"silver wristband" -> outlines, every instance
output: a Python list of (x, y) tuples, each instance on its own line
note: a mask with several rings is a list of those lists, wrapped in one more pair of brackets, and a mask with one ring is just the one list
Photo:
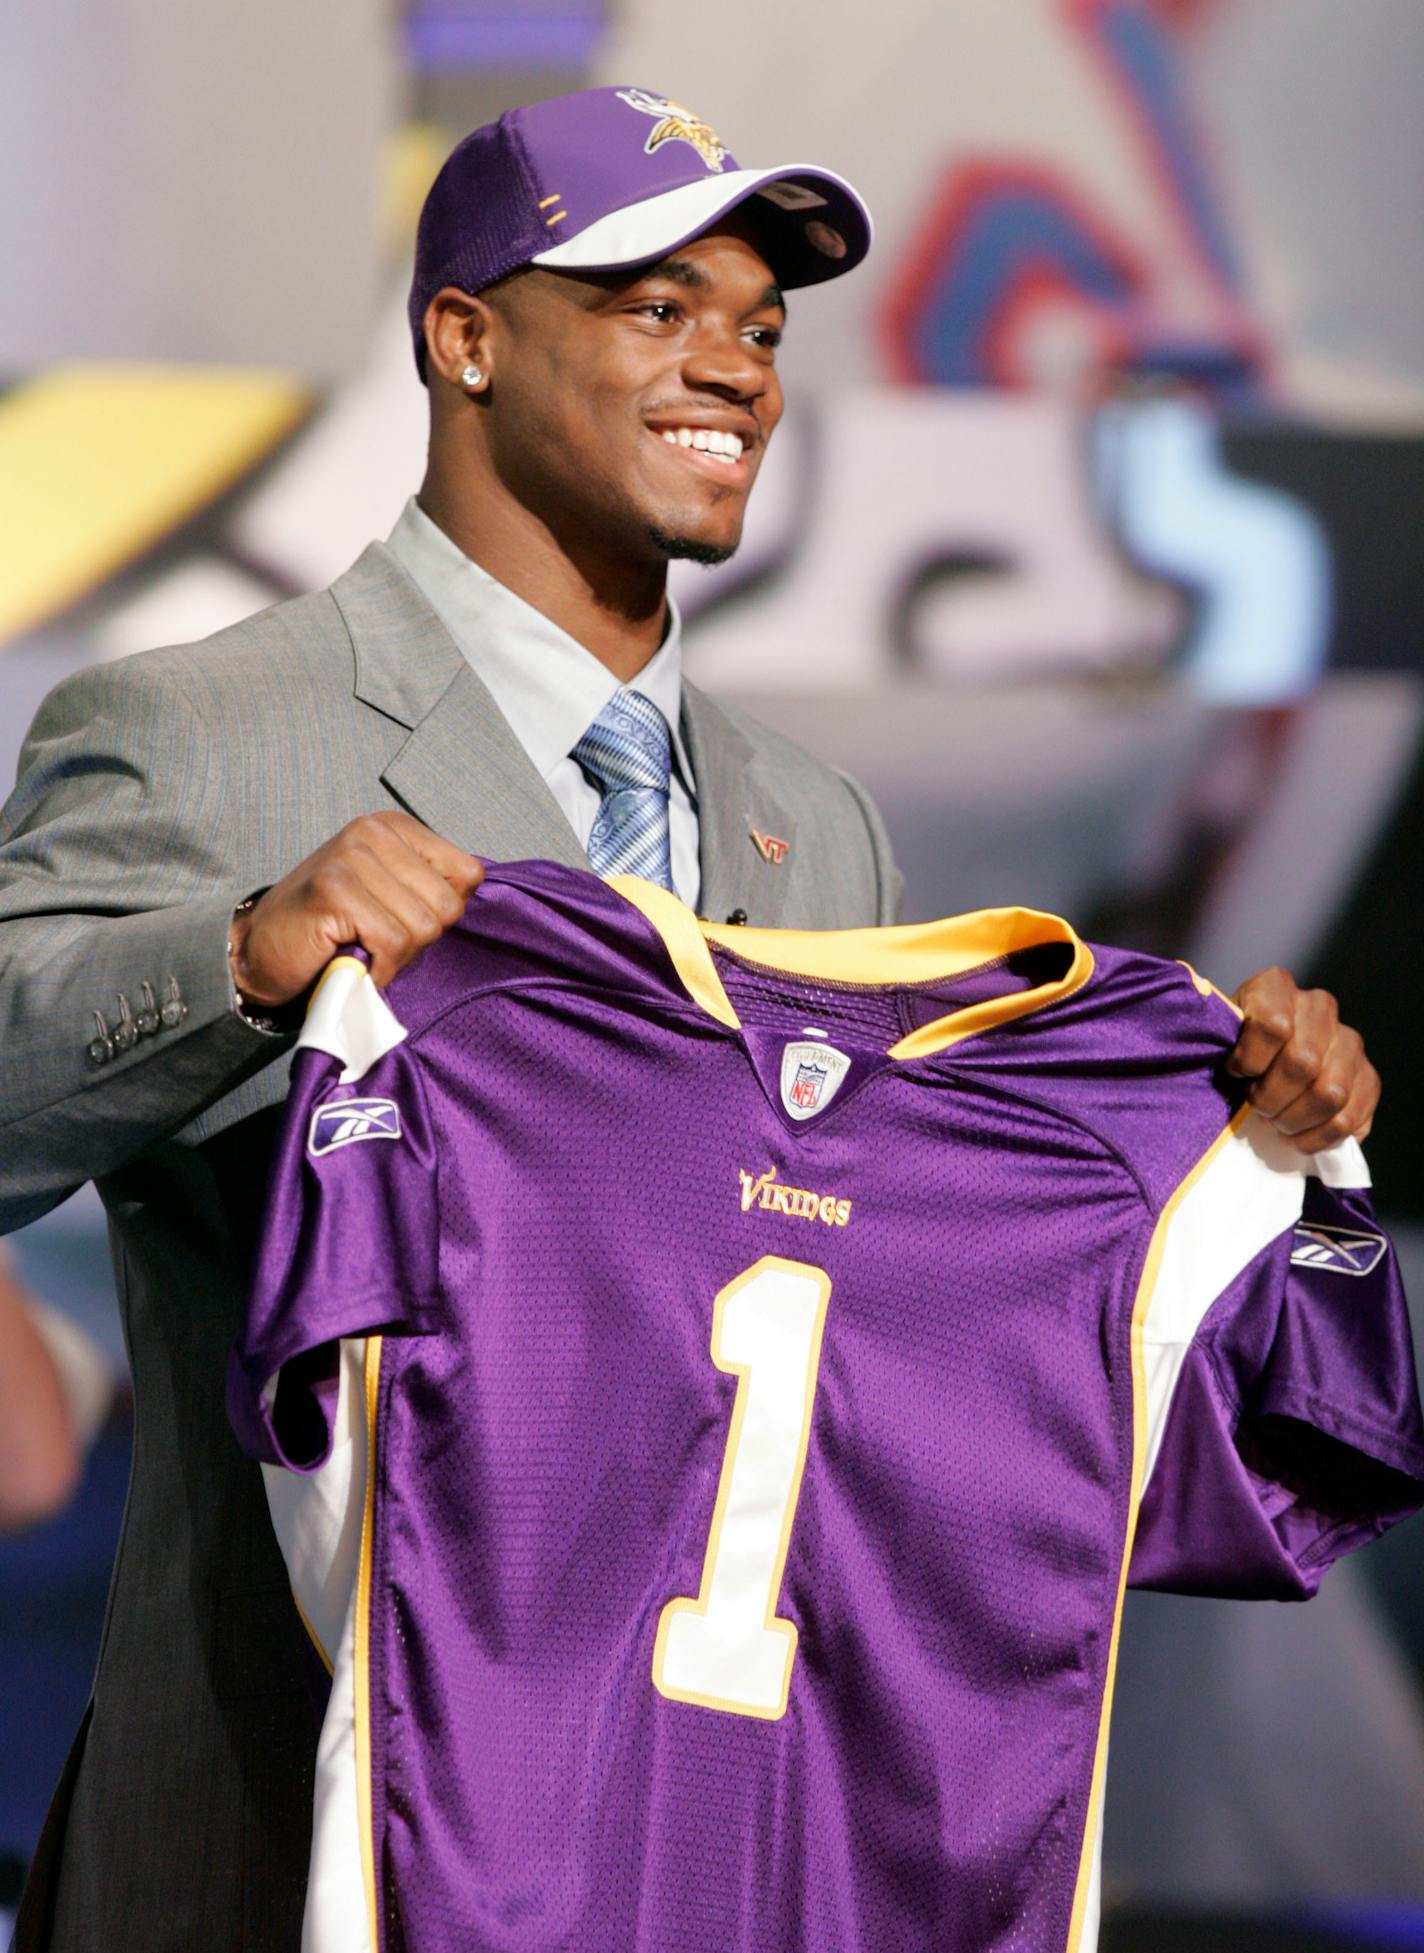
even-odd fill
[[(297, 1026), (290, 1022), (283, 1022), (282, 1007), (276, 1012), (256, 1008), (246, 1002), (237, 986), (233, 965), (234, 943), (231, 933), (227, 941), (227, 956), (233, 996), (233, 1006), (241, 1020), (252, 1028), (267, 1035), (278, 1036), (290, 1035)], [(253, 892), (237, 904), (233, 911), (233, 920), (251, 910), (266, 892), (265, 888)]]

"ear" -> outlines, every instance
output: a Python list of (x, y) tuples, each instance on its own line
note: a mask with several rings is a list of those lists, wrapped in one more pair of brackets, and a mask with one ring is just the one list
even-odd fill
[[(439, 290), (428, 303), (424, 319), (427, 377), (438, 376), (462, 392), (481, 391), (490, 383), (493, 359), (491, 310), (482, 299), (451, 286)], [(478, 366), (484, 378), (474, 390), (467, 386), (461, 377), (466, 366)]]

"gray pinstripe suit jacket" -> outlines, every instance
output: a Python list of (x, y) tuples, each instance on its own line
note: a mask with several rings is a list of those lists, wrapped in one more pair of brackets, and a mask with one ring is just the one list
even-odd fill
[[(226, 1356), (239, 1316), (273, 1124), (286, 1088), (286, 1044), (251, 1029), (234, 1012), (224, 945), (234, 902), (283, 874), (354, 816), (380, 805), (404, 807), (456, 842), (492, 858), (584, 859), (561, 812), (482, 685), (394, 557), (375, 543), (331, 589), (280, 605), (207, 641), (88, 670), (58, 687), (38, 713), (0, 831), (0, 1232), (23, 1224), (93, 1177), (106, 1203), (137, 1396), (136, 1456), (93, 1697), (54, 1803), (22, 1908), (16, 1948), (71, 1953), (250, 1953), (299, 1947), (316, 1723), (301, 1669), (303, 1653), (257, 1470), (239, 1455), (222, 1412)], [(684, 725), (700, 803), (703, 911), (719, 920), (740, 906), (756, 924), (830, 928), (893, 921), (899, 884), (879, 816), (858, 788), (786, 741), (687, 687)], [(98, 1068), (86, 1056), (95, 1011), (173, 978), (188, 1016)], [(752, 825), (793, 842), (781, 866), (764, 862), (749, 838)]]

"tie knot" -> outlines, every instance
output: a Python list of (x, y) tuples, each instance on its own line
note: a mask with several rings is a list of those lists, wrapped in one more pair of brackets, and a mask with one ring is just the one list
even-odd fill
[(605, 795), (627, 787), (651, 788), (665, 795), (669, 789), (671, 764), (671, 739), (668, 724), (659, 708), (649, 698), (630, 688), (619, 688), (573, 749), (572, 756)]

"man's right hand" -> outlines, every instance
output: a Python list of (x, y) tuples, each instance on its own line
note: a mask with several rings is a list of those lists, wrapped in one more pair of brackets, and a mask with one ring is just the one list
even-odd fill
[(231, 963), (234, 981), (243, 1003), (271, 1010), (302, 996), (341, 945), (357, 942), (370, 954), (373, 981), (380, 987), (458, 920), (484, 873), (480, 860), (441, 838), (410, 815), (390, 809), (357, 818), (265, 892), (252, 909), (233, 918)]

